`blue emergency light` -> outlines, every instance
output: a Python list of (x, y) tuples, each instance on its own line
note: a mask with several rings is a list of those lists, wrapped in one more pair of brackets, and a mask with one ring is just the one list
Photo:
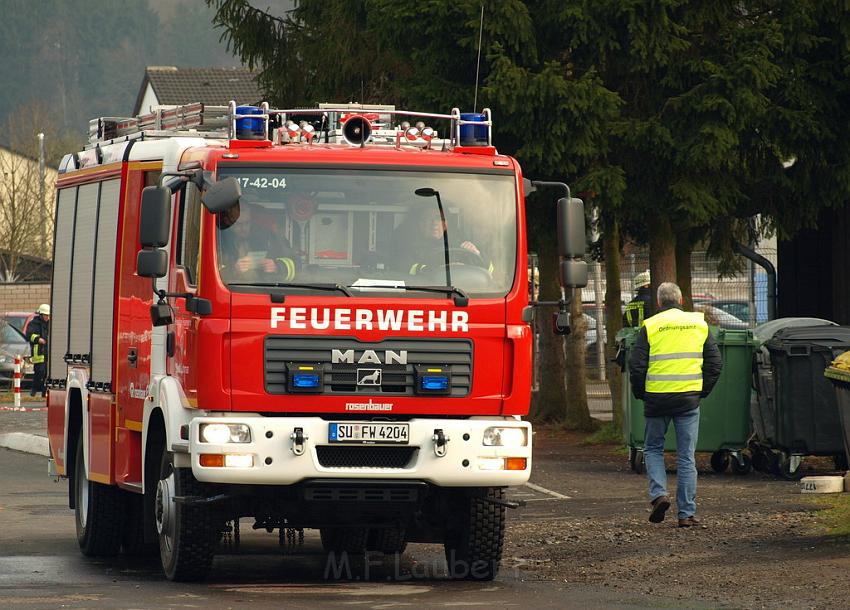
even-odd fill
[(292, 379), (292, 383), (295, 388), (302, 389), (310, 389), (319, 387), (320, 381), (320, 377), (318, 373), (306, 373), (301, 372), (297, 373), (293, 373)]
[[(236, 131), (237, 139), (244, 139), (248, 140), (265, 139), (265, 119), (261, 118), (245, 118), (236, 118)], [(236, 106), (236, 115), (260, 115), (264, 114), (262, 108), (251, 106)]]
[(446, 391), (449, 387), (449, 380), (447, 376), (443, 375), (425, 375), (420, 378), (420, 387), (422, 390), (434, 392), (441, 392)]
[(323, 371), (320, 365), (316, 365), (308, 363), (289, 363), (287, 366), (287, 388), (289, 392), (298, 393), (320, 393), (323, 389)]
[(475, 113), (460, 113), (461, 120), (479, 122), (483, 125), (474, 125), (466, 124), (460, 126), (460, 146), (488, 146), (488, 126), (483, 123), (487, 120), (485, 114)]

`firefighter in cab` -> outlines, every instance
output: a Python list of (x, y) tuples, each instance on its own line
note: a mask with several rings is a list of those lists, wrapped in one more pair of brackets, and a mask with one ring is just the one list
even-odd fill
[(40, 392), (43, 398), (46, 394), (45, 382), (47, 371), (47, 355), (49, 331), (50, 309), (50, 304), (41, 304), (36, 311), (36, 316), (27, 324), (26, 333), (31, 349), (31, 360), (34, 366), (34, 374), (31, 388), (30, 396), (35, 396)]
[[(446, 259), (444, 235), (448, 229), (447, 224), (438, 209), (421, 207), (409, 212), (404, 222), (394, 233), (392, 239), (391, 250), (395, 255), (394, 265), (412, 275), (416, 275), (423, 271), (443, 267), (446, 263)], [(467, 240), (450, 241), (448, 245), (450, 264), (469, 264), (485, 268), (492, 274), (493, 268), (492, 262), (488, 264), (475, 244)]]
[(633, 285), (636, 291), (635, 297), (627, 304), (623, 317), (623, 323), (624, 327), (631, 327), (640, 328), (643, 324), (644, 320), (650, 316), (652, 312), (652, 298), (650, 292), (650, 285), (651, 281), (650, 270), (635, 274), (633, 281)]

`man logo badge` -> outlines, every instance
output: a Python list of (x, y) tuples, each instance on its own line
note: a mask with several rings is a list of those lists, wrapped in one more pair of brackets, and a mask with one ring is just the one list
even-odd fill
[(367, 369), (357, 368), (357, 386), (380, 386), (382, 379), (382, 373), (381, 369)]

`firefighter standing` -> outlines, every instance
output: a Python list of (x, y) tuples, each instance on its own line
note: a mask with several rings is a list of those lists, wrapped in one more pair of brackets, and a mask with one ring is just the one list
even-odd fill
[(682, 292), (675, 283), (665, 282), (659, 286), (657, 295), (658, 313), (645, 321), (636, 341), (629, 361), (630, 379), (635, 397), (644, 401), (645, 429), (644, 453), (652, 509), (649, 520), (654, 523), (662, 522), (671, 502), (667, 494), (664, 455), (665, 436), (671, 420), (675, 426), (677, 451), (677, 503), (679, 527), (690, 527), (700, 523), (695, 517), (697, 477), (695, 454), (699, 423), (699, 401), (710, 394), (721, 372), (722, 359), (702, 314), (682, 311)]
[(31, 360), (34, 366), (34, 374), (31, 388), (30, 396), (35, 396), (39, 391), (43, 398), (46, 394), (45, 383), (47, 371), (47, 357), (49, 330), (50, 310), (50, 304), (41, 304), (36, 311), (36, 315), (29, 323), (26, 328), (27, 337), (31, 348)]
[(623, 323), (624, 327), (633, 327), (638, 328), (642, 326), (645, 319), (651, 314), (652, 308), (652, 298), (650, 292), (650, 284), (651, 278), (649, 270), (636, 274), (633, 281), (633, 285), (636, 291), (635, 297), (627, 304), (626, 309), (623, 315)]

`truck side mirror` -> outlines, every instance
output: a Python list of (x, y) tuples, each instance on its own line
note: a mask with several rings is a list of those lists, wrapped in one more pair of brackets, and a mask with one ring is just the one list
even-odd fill
[(227, 210), (238, 204), (242, 194), (239, 182), (233, 176), (219, 181), (214, 184), (207, 189), (202, 196), (201, 200), (205, 207), (212, 213), (219, 213)]
[(581, 288), (586, 286), (588, 282), (588, 267), (586, 261), (579, 259), (565, 259), (560, 262), (560, 283), (565, 288)]
[(171, 190), (165, 187), (150, 186), (143, 189), (142, 194), (139, 231), (141, 246), (147, 248), (159, 248), (167, 245), (171, 220)]
[(159, 278), (163, 277), (167, 274), (168, 266), (168, 256), (166, 251), (162, 249), (147, 249), (138, 251), (137, 260), (137, 274), (142, 277)]
[(584, 204), (582, 200), (577, 198), (560, 198), (557, 203), (557, 220), (558, 254), (563, 257), (570, 258), (582, 258), (585, 254), (586, 245), (585, 226)]

